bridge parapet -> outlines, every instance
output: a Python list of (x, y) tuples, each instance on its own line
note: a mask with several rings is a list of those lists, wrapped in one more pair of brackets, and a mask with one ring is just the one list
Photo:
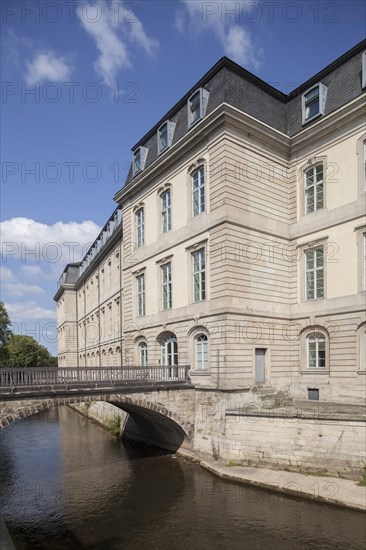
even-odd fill
[(184, 384), (190, 385), (188, 365), (140, 367), (133, 366), (125, 367), (102, 367), (48, 368), (10, 368), (0, 369), (0, 394), (7, 394), (19, 391), (41, 391), (48, 392), (52, 390), (62, 389), (64, 390), (82, 388), (128, 387), (153, 386)]

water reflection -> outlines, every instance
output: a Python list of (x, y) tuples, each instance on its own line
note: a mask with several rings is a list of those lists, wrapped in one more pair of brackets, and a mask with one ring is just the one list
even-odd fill
[(113, 549), (197, 549), (201, 550), (221, 548), (238, 549), (360, 549), (365, 547), (364, 519), (362, 514), (273, 494), (266, 490), (258, 490), (220, 480), (187, 460), (112, 439), (103, 429), (91, 423), (70, 409), (64, 407), (42, 413), (9, 426), (0, 432), (1, 464), (0, 472), (2, 513), (20, 549)]

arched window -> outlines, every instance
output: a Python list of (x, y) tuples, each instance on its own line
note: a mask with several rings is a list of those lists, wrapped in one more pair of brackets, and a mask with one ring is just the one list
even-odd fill
[(195, 366), (196, 370), (208, 370), (208, 337), (204, 334), (199, 334), (195, 339)]
[(162, 340), (161, 345), (161, 361), (163, 366), (166, 367), (166, 377), (169, 379), (178, 378), (178, 346), (176, 336), (172, 334)]
[(363, 374), (366, 370), (366, 323), (365, 323), (359, 327), (357, 336), (358, 354), (358, 370)]
[(140, 342), (138, 346), (139, 366), (142, 367), (147, 367), (148, 363), (148, 354), (147, 343), (145, 342)]
[(318, 368), (325, 369), (326, 365), (326, 340), (324, 334), (317, 332), (313, 332), (308, 335), (306, 339), (307, 357), (307, 368)]

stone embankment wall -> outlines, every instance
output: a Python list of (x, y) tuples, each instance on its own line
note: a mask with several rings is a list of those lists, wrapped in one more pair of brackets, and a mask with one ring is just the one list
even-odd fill
[(366, 462), (365, 452), (366, 426), (364, 411), (359, 409), (339, 410), (336, 406), (319, 408), (315, 402), (311, 408), (308, 403), (301, 406), (296, 404), (268, 409), (254, 402), (248, 403), (248, 396), (224, 397), (218, 393), (212, 393), (205, 395), (197, 393), (194, 450), (199, 456), (205, 457), (209, 455), (216, 459), (248, 466), (263, 467), (307, 473), (345, 477), (353, 479), (362, 479)]
[[(83, 403), (80, 398), (74, 399), (36, 401), (0, 402), (0, 424), (4, 427), (11, 422), (57, 405), (70, 404), (80, 412), (110, 429), (112, 424), (115, 429), (119, 419), (119, 433), (129, 438), (160, 446), (172, 451), (190, 452), (199, 458), (213, 458), (227, 463), (231, 461), (243, 465), (360, 479), (365, 471), (365, 447), (366, 435), (364, 410), (327, 404), (291, 404), (270, 408), (256, 396), (245, 393), (227, 393), (216, 391), (196, 391), (192, 390), (162, 391), (123, 395), (98, 396), (95, 401)], [(106, 403), (107, 399), (112, 400), (116, 405)]]

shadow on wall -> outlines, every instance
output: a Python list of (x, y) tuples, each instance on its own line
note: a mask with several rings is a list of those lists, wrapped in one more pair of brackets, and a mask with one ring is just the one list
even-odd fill
[(192, 446), (183, 429), (173, 420), (157, 412), (144, 409), (135, 405), (127, 404), (113, 403), (113, 405), (127, 412), (128, 416), (121, 432), (121, 438), (141, 441), (174, 452), (181, 448), (189, 450)]

